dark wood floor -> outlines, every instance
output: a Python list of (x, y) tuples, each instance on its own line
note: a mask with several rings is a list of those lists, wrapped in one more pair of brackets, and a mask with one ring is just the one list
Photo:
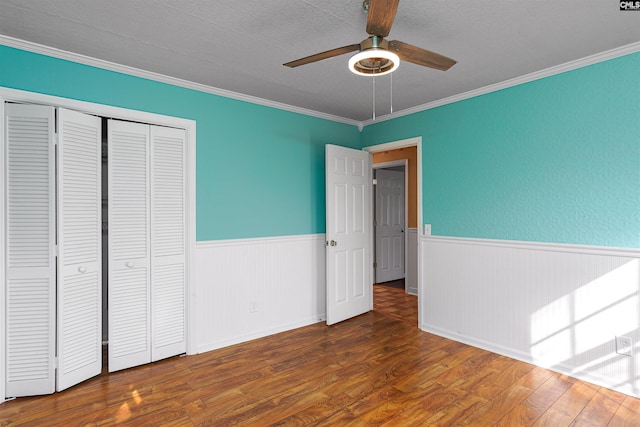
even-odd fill
[(413, 326), (418, 327), (418, 317), (417, 296), (407, 294), (404, 289), (404, 286), (396, 288), (380, 284), (381, 285), (374, 285), (374, 311), (393, 319), (399, 320)]
[(640, 400), (501, 356), (420, 331), (413, 318), (382, 308), (381, 290), (387, 302), (394, 298), (406, 301), (404, 291), (376, 289), (377, 310), (330, 327), (321, 323), (195, 356), (174, 358), (148, 365), (94, 378), (64, 392), (42, 397), (17, 399), (0, 405), (0, 426), (92, 426), (115, 425), (146, 426), (222, 426), (237, 425), (256, 426), (279, 425), (310, 426), (374, 425), (397, 426), (451, 426), (455, 425), (498, 426), (640, 426)]
[(391, 287), (396, 288), (405, 289), (405, 278), (401, 279), (380, 283), (375, 284), (377, 285)]

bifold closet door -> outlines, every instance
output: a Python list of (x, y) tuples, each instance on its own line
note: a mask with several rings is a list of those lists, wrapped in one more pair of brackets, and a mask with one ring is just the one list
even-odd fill
[(57, 391), (63, 390), (93, 376), (100, 374), (102, 367), (102, 335), (101, 214), (101, 118), (68, 110), (58, 109), (58, 204), (58, 282), (57, 286), (58, 356)]
[(55, 338), (56, 334), (55, 311), (56, 280), (55, 235), (55, 162), (54, 148), (55, 112), (53, 107), (7, 104), (5, 110), (6, 176), (7, 180), (6, 197), (6, 318), (6, 396), (15, 397), (53, 393), (55, 389)]
[[(54, 107), (8, 104), (6, 108), (7, 184), (7, 281), (6, 285), (7, 345), (7, 368), (6, 395), (11, 397), (45, 394), (64, 389), (100, 373), (102, 364), (101, 345), (101, 293), (100, 174), (101, 120), (95, 117), (66, 110), (59, 109), (56, 127)], [(57, 157), (54, 131), (58, 128)]]
[(185, 181), (184, 174), (185, 134), (184, 130), (109, 120), (109, 129), (109, 297), (109, 370), (114, 371), (184, 353), (186, 349), (185, 328)]
[(109, 368), (111, 372), (146, 363), (151, 362), (150, 309), (150, 254), (149, 135), (149, 126), (137, 123), (108, 120), (108, 162), (109, 282), (108, 292)]
[(185, 245), (186, 240), (185, 221), (185, 131), (180, 129), (151, 126), (151, 248), (151, 311), (152, 333), (152, 361), (158, 360), (186, 352), (185, 325)]

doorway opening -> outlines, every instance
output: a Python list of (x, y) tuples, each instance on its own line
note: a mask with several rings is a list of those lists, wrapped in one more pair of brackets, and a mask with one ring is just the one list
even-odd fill
[[(374, 310), (384, 315), (416, 325), (420, 326), (419, 255), (419, 232), (422, 219), (421, 200), (421, 137), (372, 146), (364, 148), (372, 154), (372, 164), (376, 180), (373, 211), (374, 215), (374, 251), (376, 263), (374, 270)], [(403, 177), (402, 203), (399, 207), (397, 189), (395, 203), (385, 203), (384, 212), (380, 213), (379, 194), (386, 193), (387, 201), (393, 200), (392, 191), (381, 189), (379, 172), (385, 174), (389, 171)], [(390, 276), (381, 273), (377, 263), (386, 262), (385, 268), (390, 266), (391, 256), (396, 256), (396, 272)], [(396, 222), (395, 230), (382, 230), (379, 225), (388, 221), (389, 218), (377, 218), (391, 213), (401, 220)], [(398, 259), (402, 259), (401, 271), (397, 265)], [(395, 237), (395, 249), (390, 245)], [(383, 243), (381, 237), (389, 237)], [(402, 274), (397, 278), (399, 270)]]
[(407, 221), (406, 193), (407, 187), (408, 159), (373, 164), (374, 180), (374, 211), (373, 215), (374, 221), (374, 283), (389, 283), (393, 282), (395, 287), (405, 282), (406, 270), (406, 243), (405, 232)]

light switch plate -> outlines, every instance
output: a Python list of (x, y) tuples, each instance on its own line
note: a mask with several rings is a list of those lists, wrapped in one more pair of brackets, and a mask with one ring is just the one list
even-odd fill
[(424, 232), (425, 236), (431, 236), (431, 224), (425, 224), (424, 227)]

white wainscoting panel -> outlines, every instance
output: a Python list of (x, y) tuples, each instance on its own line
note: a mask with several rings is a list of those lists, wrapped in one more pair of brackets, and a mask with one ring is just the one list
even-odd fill
[(405, 279), (405, 288), (406, 292), (413, 295), (417, 295), (418, 291), (418, 277), (417, 273), (418, 271), (418, 228), (407, 228), (406, 232), (407, 246), (407, 253)]
[[(422, 317), (420, 328), (426, 331), (534, 364), (640, 398), (640, 250), (633, 249), (438, 237), (422, 237), (421, 242), (421, 303)], [(633, 342), (632, 357), (616, 354), (615, 335), (629, 336)]]
[(196, 273), (194, 291), (197, 314), (196, 347), (198, 352), (204, 352), (322, 321), (326, 318), (325, 258), (325, 236), (318, 234), (297, 236), (197, 242), (195, 255)]

